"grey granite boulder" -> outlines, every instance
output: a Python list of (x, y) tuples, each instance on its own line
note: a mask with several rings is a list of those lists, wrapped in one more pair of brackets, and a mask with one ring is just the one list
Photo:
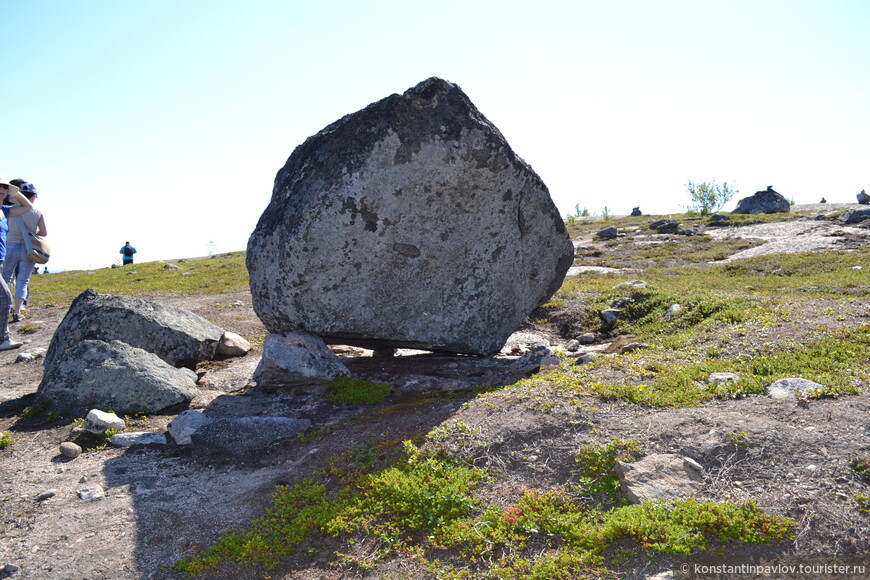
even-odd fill
[(870, 195), (869, 195), (864, 191), (866, 190), (861, 190), (861, 192), (856, 196), (859, 204), (870, 204)]
[(528, 315), (557, 291), (573, 258), (573, 247), (560, 215), (540, 177), (514, 153), (499, 131), (481, 114), (457, 85), (433, 77), (399, 95), (394, 94), (335, 122), (297, 147), (276, 177), (272, 197), (249, 240), (246, 256), (254, 309), (271, 333), (303, 331), (321, 336), (327, 342), (372, 348), (412, 348), (474, 354), (494, 354)]
[(845, 225), (860, 223), (866, 220), (870, 219), (870, 208), (858, 208), (854, 209), (848, 209), (840, 215), (839, 220)]
[(778, 380), (770, 384), (766, 388), (766, 392), (769, 397), (775, 399), (793, 399), (799, 397), (807, 396), (824, 390), (825, 386), (806, 379), (795, 377), (791, 377)]
[(752, 214), (790, 212), (790, 204), (786, 198), (774, 190), (772, 186), (768, 186), (766, 190), (756, 192), (754, 195), (741, 199), (732, 213), (737, 214)]
[(599, 239), (606, 240), (616, 239), (619, 235), (618, 230), (615, 226), (610, 226), (597, 231), (596, 235)]
[(36, 401), (49, 400), (53, 410), (78, 416), (94, 408), (109, 408), (119, 412), (129, 410), (156, 412), (190, 401), (196, 393), (196, 373), (186, 368), (174, 368), (155, 355), (118, 341), (109, 342), (86, 340), (66, 349), (64, 357), (48, 367), (37, 390)]
[(56, 330), (45, 357), (45, 369), (50, 369), (58, 359), (65, 356), (65, 351), (85, 340), (113, 341), (118, 340), (152, 353), (174, 366), (193, 366), (199, 361), (212, 359), (224, 333), (222, 329), (186, 309), (164, 305), (138, 297), (102, 294), (88, 288), (74, 300), (63, 320)]

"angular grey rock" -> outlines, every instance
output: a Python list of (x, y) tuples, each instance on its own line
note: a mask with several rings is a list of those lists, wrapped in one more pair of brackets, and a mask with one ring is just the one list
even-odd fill
[(639, 207), (634, 207), (631, 212), (630, 216), (634, 217), (643, 215)]
[(216, 419), (193, 432), (191, 436), (195, 454), (215, 454), (228, 455), (241, 458), (260, 452), (281, 441), (296, 437), (311, 426), (310, 420), (284, 417), (244, 417), (240, 418), (226, 418)]
[(552, 367), (559, 366), (562, 361), (549, 347), (540, 346), (534, 348), (519, 359), (514, 364), (514, 372), (518, 372), (525, 373), (538, 371), (542, 367)]
[(253, 379), (259, 387), (267, 391), (279, 388), (292, 388), (300, 385), (321, 384), (340, 376), (349, 376), (350, 372), (320, 338), (306, 333), (285, 333), (279, 334), (269, 333), (264, 342), (262, 359), (254, 373)]
[(84, 340), (98, 340), (106, 342), (117, 340), (153, 353), (173, 366), (193, 366), (199, 361), (212, 359), (224, 331), (201, 317), (187, 310), (136, 297), (104, 294), (88, 289), (74, 300), (63, 320), (56, 330), (49, 347), (44, 363), (47, 370), (70, 348)]
[(859, 204), (870, 204), (870, 195), (866, 194), (865, 190), (861, 190), (861, 192), (856, 196)]
[(854, 209), (848, 209), (840, 215), (839, 220), (844, 224), (855, 224), (870, 219), (870, 208), (858, 208)]
[(659, 233), (679, 233), (679, 224), (676, 220), (666, 219), (660, 219), (662, 220), (657, 220), (649, 224), (650, 229), (657, 231)]
[(240, 391), (254, 384), (253, 375), (260, 362), (260, 357), (250, 356), (221, 368), (210, 369), (196, 382), (200, 389), (221, 391), (229, 393)]
[(796, 398), (798, 395), (803, 396), (815, 391), (821, 390), (825, 388), (824, 386), (809, 380), (801, 378), (786, 378), (774, 382), (767, 386), (766, 391), (769, 397), (776, 399)]
[(612, 226), (599, 230), (596, 234), (597, 237), (603, 240), (614, 239), (618, 237), (618, 230), (615, 226)]
[(77, 489), (76, 492), (80, 499), (88, 501), (98, 501), (106, 498), (104, 488), (98, 485), (93, 485), (95, 486)]
[(643, 280), (631, 280), (633, 281), (628, 281), (618, 284), (613, 288), (616, 289), (622, 287), (628, 287), (631, 289), (642, 290), (647, 288), (647, 283)]
[(112, 412), (105, 412), (98, 409), (91, 409), (87, 414), (82, 425), (82, 429), (89, 432), (98, 434), (103, 433), (109, 429), (122, 430), (126, 428), (125, 422), (116, 414)]
[(302, 331), (322, 336), (327, 342), (374, 348), (410, 348), (485, 355), (495, 354), (524, 319), (559, 288), (575, 253), (561, 217), (540, 177), (513, 152), (501, 134), (475, 107), (458, 86), (433, 77), (399, 95), (394, 94), (332, 124), (297, 147), (276, 177), (271, 200), (248, 241), (246, 256), (254, 309), (271, 333)]
[(188, 409), (183, 411), (170, 422), (167, 429), (176, 444), (183, 445), (188, 445), (192, 443), (191, 435), (197, 430), (213, 420), (200, 411)]
[(790, 205), (787, 199), (777, 192), (773, 190), (772, 186), (768, 186), (766, 190), (756, 192), (754, 195), (744, 198), (739, 201), (737, 207), (731, 212), (734, 214), (752, 214), (790, 212)]
[(216, 354), (221, 356), (232, 357), (238, 357), (243, 356), (251, 350), (251, 345), (244, 337), (232, 332), (224, 332), (216, 349)]
[(619, 348), (619, 354), (627, 354), (637, 350), (644, 349), (649, 347), (649, 345), (644, 343), (638, 342), (632, 342)]
[(127, 432), (115, 434), (111, 438), (111, 444), (120, 447), (127, 447), (135, 445), (153, 445), (151, 444), (164, 445), (168, 444), (166, 435), (162, 433), (144, 432)]
[(664, 317), (667, 322), (672, 322), (676, 317), (679, 313), (683, 311), (683, 308), (680, 304), (676, 303), (668, 307), (665, 312)]
[(722, 385), (730, 383), (736, 383), (739, 379), (739, 375), (734, 373), (726, 372), (714, 372), (709, 375), (707, 381), (708, 384), (718, 385)]
[(619, 317), (621, 311), (616, 308), (611, 308), (602, 311), (599, 313), (600, 317), (605, 325), (610, 326), (614, 325), (618, 321)]
[(591, 344), (596, 341), (596, 337), (595, 333), (589, 332), (584, 333), (577, 337), (577, 341), (583, 344)]
[(81, 455), (82, 451), (81, 447), (75, 443), (67, 441), (61, 443), (59, 449), (62, 456), (73, 459)]
[(40, 502), (44, 501), (53, 497), (57, 494), (57, 490), (53, 489), (48, 490), (40, 493), (34, 498), (34, 501)]
[(537, 347), (550, 347), (551, 345), (548, 339), (540, 335), (526, 332), (516, 332), (511, 334), (502, 352), (505, 353), (525, 353)]
[(726, 225), (731, 221), (729, 217), (718, 213), (715, 213), (710, 216), (708, 224), (715, 226), (722, 226)]
[(80, 415), (95, 407), (109, 408), (124, 411), (130, 410), (156, 412), (190, 401), (196, 393), (196, 373), (188, 369), (172, 367), (155, 355), (118, 341), (107, 342), (86, 340), (66, 350), (64, 357), (47, 368), (36, 394), (36, 401), (49, 400), (55, 411)]
[(674, 454), (656, 454), (645, 457), (634, 463), (617, 462), (615, 469), (622, 485), (623, 492), (632, 503), (637, 504), (647, 501), (666, 500), (696, 496), (700, 490), (703, 479), (698, 469), (699, 465), (693, 460)]

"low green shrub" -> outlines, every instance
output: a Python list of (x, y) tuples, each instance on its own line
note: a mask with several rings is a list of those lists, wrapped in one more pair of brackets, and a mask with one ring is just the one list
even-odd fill
[(4, 449), (8, 447), (16, 441), (12, 436), (11, 432), (5, 431), (0, 433), (0, 449)]
[(577, 474), (581, 480), (577, 488), (581, 493), (588, 494), (595, 498), (602, 496), (609, 497), (612, 502), (619, 503), (625, 503), (625, 499), (621, 491), (621, 485), (616, 473), (615, 468), (617, 461), (633, 462), (644, 456), (639, 441), (615, 439), (602, 446), (590, 445), (581, 447), (575, 459), (578, 466)]
[(327, 399), (337, 403), (349, 405), (372, 404), (384, 400), (392, 391), (392, 387), (387, 384), (369, 382), (361, 379), (349, 377), (339, 377), (326, 382), (325, 391)]

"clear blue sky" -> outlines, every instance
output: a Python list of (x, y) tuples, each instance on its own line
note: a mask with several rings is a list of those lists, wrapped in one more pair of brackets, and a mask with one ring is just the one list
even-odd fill
[(146, 0), (0, 0), (0, 22), (4, 30), (0, 69), (7, 85), (0, 95), (0, 176), (25, 178), (37, 184), (53, 247), (52, 269), (100, 268), (120, 260), (119, 248), (129, 239), (138, 249), (138, 262), (242, 250), (270, 196), (274, 176), (297, 145), (336, 119), (435, 75), (457, 83), (543, 178), (563, 215), (578, 205), (598, 214), (605, 205), (613, 214), (628, 214), (635, 205), (651, 215), (684, 211), (687, 179), (736, 182), (741, 198), (769, 185), (798, 203), (853, 202), (860, 189), (870, 189), (870, 1), (811, 1), (530, 1)]

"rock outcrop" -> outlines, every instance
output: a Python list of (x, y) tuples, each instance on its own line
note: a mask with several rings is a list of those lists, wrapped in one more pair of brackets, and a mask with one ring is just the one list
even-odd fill
[(786, 198), (774, 190), (772, 186), (768, 186), (766, 190), (758, 191), (752, 196), (741, 199), (732, 213), (737, 214), (752, 214), (790, 212), (790, 204)]
[(870, 208), (856, 208), (854, 209), (848, 209), (841, 214), (839, 219), (844, 224), (856, 224), (864, 221), (870, 219)]
[(400, 95), (394, 94), (335, 122), (297, 147), (276, 177), (272, 197), (248, 242), (247, 259), (254, 309), (271, 333), (306, 331), (331, 342), (379, 349), (400, 347), (473, 354), (495, 354), (524, 319), (558, 289), (573, 258), (573, 248), (560, 215), (541, 179), (510, 147), (496, 127), (481, 114), (457, 85), (432, 77)]

